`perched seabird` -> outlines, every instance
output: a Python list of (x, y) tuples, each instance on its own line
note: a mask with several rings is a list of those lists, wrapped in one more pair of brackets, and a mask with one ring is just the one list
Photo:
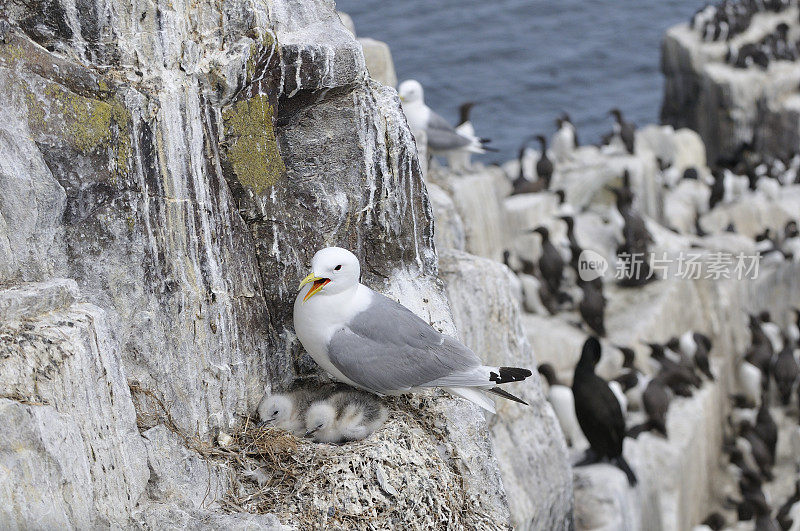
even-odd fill
[(649, 383), (650, 378), (642, 373), (635, 365), (635, 353), (630, 347), (620, 346), (616, 346), (622, 352), (624, 359), (622, 368), (627, 371), (613, 379), (621, 384), (629, 405), (632, 409), (639, 410), (643, 410), (643, 393)]
[(619, 402), (605, 381), (595, 374), (595, 367), (601, 357), (601, 345), (595, 337), (589, 337), (584, 344), (580, 359), (575, 369), (572, 387), (575, 403), (575, 409), (579, 424), (590, 445), (586, 457), (575, 466), (590, 464), (606, 459), (613, 463), (625, 473), (631, 486), (637, 483), (636, 477), (622, 454), (625, 431), (625, 421)]
[(579, 304), (579, 312), (586, 324), (600, 337), (604, 337), (606, 334), (604, 323), (604, 315), (606, 303), (606, 299), (603, 294), (603, 284), (601, 278), (597, 278), (589, 282), (580, 281), (579, 285), (582, 291), (583, 296)]
[(495, 411), (493, 402), (481, 391), (488, 391), (515, 401), (524, 402), (495, 386), (522, 380), (531, 375), (531, 371), (523, 368), (485, 366), (474, 352), (454, 339), (439, 332), (405, 307), (359, 283), (360, 265), (355, 255), (342, 248), (330, 247), (318, 251), (311, 260), (312, 272), (301, 281), (294, 307), (294, 326), (299, 340), (318, 365), (337, 380), (379, 395), (396, 395), (431, 387), (441, 387), (478, 405), (491, 412)]
[(724, 516), (718, 512), (712, 512), (703, 520), (699, 526), (695, 526), (692, 531), (720, 531), (726, 527), (727, 523)]
[(794, 355), (794, 348), (790, 341), (787, 340), (784, 347), (776, 357), (773, 364), (771, 372), (776, 384), (779, 398), (782, 405), (788, 406), (791, 399), (791, 395), (794, 387), (800, 377), (800, 367)]
[(774, 459), (775, 455), (778, 437), (778, 428), (769, 410), (768, 401), (762, 398), (762, 403), (757, 414), (754, 426), (754, 430), (756, 434), (766, 445)]
[(547, 228), (542, 225), (531, 231), (539, 234), (541, 238), (541, 255), (538, 262), (539, 270), (547, 287), (553, 295), (557, 295), (559, 292), (564, 273), (564, 259), (550, 240), (549, 232)]
[(299, 413), (292, 395), (288, 394), (277, 393), (268, 395), (264, 397), (258, 407), (259, 418), (263, 424), (269, 425), (295, 433), (300, 433), (302, 422), (302, 415)]
[(759, 437), (754, 428), (748, 421), (743, 421), (740, 425), (740, 435), (750, 444), (752, 455), (756, 463), (763, 478), (768, 481), (773, 480), (772, 469), (774, 465), (774, 457), (770, 451), (766, 443)]
[(549, 183), (542, 179), (531, 180), (525, 175), (526, 161), (525, 161), (528, 145), (535, 137), (529, 137), (523, 141), (518, 152), (518, 164), (519, 168), (517, 177), (512, 182), (512, 195), (527, 193), (537, 193), (544, 190), (548, 187)]
[(572, 389), (559, 381), (553, 367), (548, 363), (539, 364), (538, 371), (548, 383), (548, 392), (547, 397), (555, 413), (565, 437), (568, 446), (573, 446), (583, 438), (576, 416)]
[(647, 228), (644, 219), (633, 207), (633, 192), (630, 185), (630, 176), (627, 169), (623, 174), (623, 186), (610, 190), (615, 194), (617, 209), (623, 220), (623, 243), (617, 247), (617, 257), (628, 262), (623, 277), (617, 283), (622, 286), (640, 286), (656, 278), (650, 274), (650, 268), (648, 262), (649, 246), (654, 240)]
[(776, 323), (772, 322), (770, 313), (767, 311), (763, 311), (759, 314), (758, 318), (761, 323), (761, 328), (769, 340), (772, 346), (773, 352), (778, 352), (782, 350), (784, 342), (783, 339), (783, 335), (780, 327)]
[(782, 531), (776, 520), (772, 518), (771, 513), (772, 512), (771, 508), (766, 501), (766, 497), (759, 497), (756, 499), (750, 501), (754, 511), (754, 531)]
[(536, 170), (538, 179), (543, 181), (545, 189), (549, 188), (554, 169), (554, 165), (547, 155), (547, 145), (545, 137), (541, 135), (537, 135), (535, 138), (540, 144), (540, 157), (536, 164)]
[(738, 377), (742, 392), (750, 404), (756, 405), (760, 404), (762, 389), (762, 379), (764, 378), (760, 369), (746, 360), (742, 360), (739, 365), (738, 373)]
[(776, 520), (783, 530), (790, 529), (794, 523), (791, 517), (792, 510), (795, 505), (800, 504), (800, 478), (795, 483), (795, 490), (780, 507), (776, 515)]
[(634, 438), (644, 431), (655, 431), (667, 438), (666, 417), (670, 400), (670, 393), (662, 375), (660, 375), (650, 380), (642, 395), (642, 401), (644, 410), (647, 415), (647, 421), (644, 423), (631, 429), (629, 435)]
[(578, 144), (576, 129), (567, 113), (564, 113), (562, 116), (556, 119), (557, 130), (551, 140), (551, 151), (556, 161), (562, 161), (568, 159), (575, 150)]
[(387, 410), (374, 395), (354, 390), (337, 392), (322, 400), (317, 401), (310, 405), (305, 417), (306, 437), (313, 437), (316, 442), (338, 443), (364, 439), (380, 427), (385, 421), (388, 415)]
[(751, 315), (749, 324), (749, 328), (751, 333), (751, 344), (745, 356), (745, 360), (756, 367), (761, 370), (765, 378), (762, 382), (762, 385), (767, 385), (769, 373), (774, 351), (772, 343), (757, 318)]
[[(570, 265), (577, 275), (579, 275), (579, 259), (580, 255), (583, 250), (577, 241), (574, 231), (574, 218), (570, 215), (562, 215), (558, 217), (563, 220), (567, 227), (567, 238), (569, 243), (570, 259), (569, 261)], [(563, 190), (557, 190), (556, 193), (560, 192), (560, 204), (563, 203)]]
[(680, 336), (680, 349), (683, 355), (693, 360), (696, 367), (707, 377), (712, 381), (716, 380), (710, 369), (709, 354), (712, 347), (712, 343), (710, 338), (704, 334), (689, 330)]
[(784, 232), (782, 241), (780, 245), (780, 249), (787, 257), (791, 257), (794, 262), (800, 261), (800, 230), (798, 230), (797, 222), (793, 220), (786, 223), (784, 227)]
[(792, 309), (793, 315), (793, 319), (788, 326), (786, 331), (786, 335), (788, 339), (796, 348), (800, 346), (800, 310), (796, 309)]
[(687, 386), (699, 388), (702, 384), (700, 378), (689, 368), (668, 358), (662, 345), (655, 343), (645, 343), (651, 348), (651, 358), (659, 363), (661, 367), (661, 372), (665, 383), (677, 393)]
[(615, 118), (614, 132), (619, 135), (626, 149), (629, 154), (634, 154), (635, 130), (635, 125), (624, 120), (622, 113), (618, 108), (614, 108), (608, 113)]
[(430, 109), (424, 102), (424, 93), (423, 88), (417, 80), (406, 80), (397, 88), (407, 120), (412, 131), (424, 130), (427, 137), (427, 144), (431, 154), (445, 154), (456, 152), (485, 153), (485, 150), (480, 139), (474, 135), (466, 136), (460, 133), (442, 117)]

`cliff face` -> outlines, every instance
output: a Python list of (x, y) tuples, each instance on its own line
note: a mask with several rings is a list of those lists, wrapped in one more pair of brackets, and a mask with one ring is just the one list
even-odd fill
[[(0, 107), (0, 311), (0, 414), (13, 429), (0, 438), (0, 459), (10, 473), (0, 476), (4, 520), (26, 528), (34, 522), (77, 527), (138, 524), (144, 527), (280, 525), (275, 517), (218, 513), (213, 498), (226, 492), (226, 475), (159, 431), (165, 421), (177, 432), (206, 441), (252, 412), (267, 386), (279, 386), (316, 369), (291, 332), (291, 307), (296, 287), (316, 249), (335, 244), (352, 249), (362, 261), (365, 282), (393, 295), (448, 333), (457, 334), (444, 289), (438, 280), (431, 212), (411, 136), (394, 91), (368, 78), (361, 46), (339, 22), (332, 2), (281, 0), (277, 2), (13, 0), (0, 10)], [(429, 413), (443, 435), (415, 432), (435, 453), (428, 458), (462, 480), (426, 485), (459, 501), (453, 523), (509, 525), (508, 506), (486, 427), (479, 411), (459, 400), (431, 396)], [(386, 436), (376, 441), (379, 455), (391, 460), (401, 442)], [(201, 497), (189, 487), (199, 476), (220, 487)], [(401, 491), (393, 503), (413, 507), (417, 494)], [(342, 484), (363, 476), (354, 466), (341, 472)], [(418, 516), (411, 510), (393, 523), (412, 525)], [(194, 464), (162, 470), (178, 458)], [(362, 500), (361, 511), (378, 502)]]
[(749, 43), (756, 43), (769, 34), (782, 22), (790, 25), (793, 36), (797, 31), (798, 9), (793, 6), (780, 13), (760, 13), (755, 15), (748, 30), (730, 41), (706, 42), (684, 22), (667, 30), (662, 44), (661, 69), (665, 77), (664, 97), (661, 112), (661, 122), (677, 127), (688, 127), (698, 132), (705, 141), (709, 163), (733, 157), (742, 145), (749, 143), (761, 154), (779, 157), (790, 157), (796, 152), (800, 133), (799, 123), (800, 95), (797, 88), (800, 81), (800, 67), (797, 62), (772, 61), (766, 71), (754, 65), (744, 69), (735, 68), (724, 61), (729, 46), (737, 50)]

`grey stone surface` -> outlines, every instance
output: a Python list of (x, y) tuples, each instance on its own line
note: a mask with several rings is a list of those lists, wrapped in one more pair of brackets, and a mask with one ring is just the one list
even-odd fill
[(203, 458), (194, 451), (186, 448), (185, 443), (181, 438), (160, 423), (142, 433), (147, 452), (150, 477), (147, 488), (147, 495), (153, 501), (197, 509), (207, 509), (215, 507), (224, 495), (229, 485), (226, 471), (218, 465)]
[(388, 45), (384, 42), (365, 37), (357, 39), (362, 47), (367, 69), (371, 78), (386, 86), (397, 87), (397, 79), (390, 49)]
[(439, 252), (446, 249), (465, 250), (465, 233), (463, 223), (453, 201), (449, 195), (437, 185), (431, 183), (426, 186), (435, 220), (434, 241)]
[[(15, 485), (12, 512), (21, 528), (38, 520), (38, 512), (48, 505), (40, 505), (38, 494), (48, 482), (58, 487), (44, 499), (52, 499), (54, 512), (40, 515), (60, 519), (66, 503), (68, 523), (79, 527), (82, 521), (98, 525), (124, 526), (135, 505), (143, 493), (149, 477), (145, 447), (136, 426), (136, 415), (120, 357), (104, 312), (94, 305), (80, 304), (38, 315), (39, 306), (33, 304), (31, 313), (21, 321), (3, 323), (0, 333), (0, 395), (17, 401), (4, 404), (10, 422), (4, 432), (8, 434), (0, 449), (7, 459), (16, 456), (19, 465), (7, 467), (6, 485)], [(75, 511), (68, 510), (74, 501)], [(67, 493), (75, 499), (63, 498)]]
[[(215, 496), (223, 492), (224, 480), (155, 425), (161, 413), (151, 400), (132, 401), (126, 378), (151, 391), (167, 405), (178, 431), (207, 442), (220, 429), (231, 430), (255, 407), (265, 390), (318, 370), (292, 333), (291, 309), (298, 280), (306, 275), (310, 258), (319, 247), (342, 244), (361, 258), (364, 282), (398, 297), (444, 330), (457, 334), (443, 288), (438, 282), (431, 209), (412, 138), (395, 91), (368, 78), (363, 49), (326, 0), (155, 2), (147, 0), (64, 0), (57, 3), (17, 2), (1, 8), (12, 26), (0, 54), (0, 286), (42, 281), (31, 289), (48, 297), (9, 294), (2, 310), (8, 315), (40, 315), (35, 335), (16, 327), (3, 336), (2, 391), (15, 399), (44, 400), (63, 418), (65, 437), (77, 432), (98, 458), (88, 462), (94, 481), (79, 501), (95, 511), (84, 520), (52, 520), (59, 525), (136, 525), (150, 529), (190, 527), (246, 528), (278, 523), (268, 516), (220, 515), (196, 483), (207, 479)], [(428, 414), (446, 430), (431, 463), (455, 473), (443, 500), (467, 500), (500, 529), (509, 526), (508, 504), (485, 423), (475, 406), (444, 396)], [(74, 285), (48, 288), (49, 278), (75, 280), (85, 304), (72, 304)], [(34, 379), (50, 357), (58, 361), (51, 380)], [(85, 488), (78, 471), (64, 479)], [(301, 507), (317, 507), (319, 500), (300, 498)], [(147, 431), (144, 438), (137, 432), (135, 413)], [(391, 455), (393, 441), (387, 441), (384, 455)], [(58, 455), (46, 447), (38, 455)]]
[[(496, 400), (497, 413), (489, 420), (492, 442), (499, 464), (511, 511), (513, 526), (518, 529), (569, 529), (572, 515), (572, 488), (565, 443), (556, 419), (544, 396), (538, 376), (535, 372), (524, 384), (505, 386), (508, 391), (519, 396), (531, 405), (526, 407), (503, 399)], [(441, 254), (440, 274), (446, 284), (455, 320), (464, 343), (480, 355), (487, 364), (499, 366), (517, 366), (535, 368), (537, 362), (520, 321), (520, 304), (512, 292), (511, 272), (505, 266), (494, 261), (460, 252), (446, 251)]]
[(53, 407), (44, 405), (28, 405), (0, 397), (0, 420), (5, 428), (0, 431), (0, 484), (0, 519), (5, 527), (22, 529), (29, 528), (91, 528), (97, 516), (89, 460), (83, 452), (74, 450), (83, 448), (84, 441), (76, 422), (67, 415), (60, 414)]

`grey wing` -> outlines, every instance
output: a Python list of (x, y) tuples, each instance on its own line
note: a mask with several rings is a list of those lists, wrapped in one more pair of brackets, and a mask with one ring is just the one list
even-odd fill
[(457, 133), (453, 127), (441, 116), (431, 110), (426, 130), (428, 144), (434, 151), (445, 151), (457, 149), (471, 144), (472, 140)]
[(440, 333), (405, 307), (377, 293), (367, 309), (354, 317), (349, 323), (334, 334), (328, 346), (329, 357), (334, 366), (355, 383), (367, 389), (380, 393), (402, 391), (421, 386), (454, 373), (458, 373), (482, 365), (480, 358), (470, 349), (451, 338)]

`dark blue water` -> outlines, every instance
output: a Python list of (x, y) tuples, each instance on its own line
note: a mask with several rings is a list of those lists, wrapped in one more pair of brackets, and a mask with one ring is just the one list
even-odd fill
[(629, 119), (640, 125), (657, 122), (662, 93), (662, 78), (659, 67), (660, 41), (666, 28), (689, 18), (702, 0), (496, 0), (339, 0), (336, 7), (352, 16), (358, 35), (385, 41), (390, 45), (399, 81), (412, 77), (423, 83), (427, 104), (453, 122), (458, 118), (457, 107), (462, 101), (475, 100), (479, 102), (472, 115), (478, 135), (490, 137), (501, 153), (482, 156), (484, 163), (514, 157), (521, 139), (535, 133), (551, 134), (555, 128), (553, 121), (561, 111), (568, 111), (578, 127), (580, 142), (595, 142), (612, 127), (608, 110), (617, 105)]

